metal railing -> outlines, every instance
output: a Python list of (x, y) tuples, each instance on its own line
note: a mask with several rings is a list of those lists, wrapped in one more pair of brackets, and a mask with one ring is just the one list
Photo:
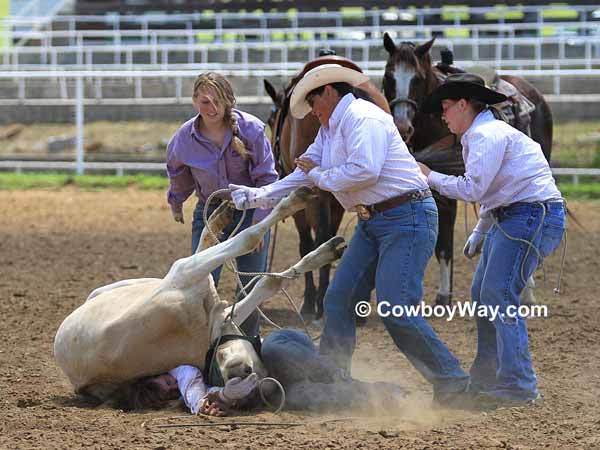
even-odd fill
[[(0, 80), (6, 80), (16, 87), (13, 97), (0, 99), (0, 104), (21, 105), (19, 104), (53, 105), (77, 104), (79, 100), (68, 80), (85, 79), (89, 87), (87, 95), (82, 94), (81, 104), (176, 104), (189, 101), (189, 92), (184, 91), (184, 80), (191, 82), (202, 70), (215, 70), (215, 67), (196, 66), (193, 70), (158, 70), (58, 71), (26, 71), (0, 72)], [(302, 65), (293, 68), (281, 69), (257, 69), (251, 70), (229, 69), (225, 70), (218, 68), (220, 73), (233, 79), (255, 80), (248, 83), (238, 97), (239, 104), (270, 102), (264, 93), (263, 79), (287, 79), (297, 74)], [(527, 78), (552, 79), (552, 92), (547, 94), (561, 96), (561, 80), (566, 77), (589, 78), (600, 78), (600, 69), (596, 69), (498, 70), (499, 75), (506, 74), (521, 76)], [(156, 95), (144, 96), (143, 79), (158, 79), (165, 83), (171, 83), (173, 94), (166, 96)], [(118, 79), (126, 81), (132, 87), (130, 95), (104, 96), (104, 81), (108, 80)], [(28, 94), (28, 84), (36, 80), (43, 80), (47, 84), (53, 85), (57, 93), (56, 97), (33, 97)], [(598, 101), (599, 91), (582, 94), (569, 94), (567, 101)], [(369, 77), (376, 78), (383, 76), (383, 64), (376, 68), (371, 68), (364, 71)], [(250, 86), (254, 83), (255, 88), (252, 93)], [(463, 67), (469, 67), (468, 63)]]
[[(166, 167), (164, 163), (124, 162), (84, 162), (81, 163), (81, 173), (92, 171), (113, 171), (118, 176), (122, 176), (127, 173), (146, 172), (161, 172), (166, 174)], [(4, 161), (0, 161), (0, 169), (7, 170), (11, 170), (17, 173), (22, 173), (26, 171), (44, 170), (47, 171), (78, 171), (78, 164), (74, 161), (29, 161), (8, 160)], [(579, 176), (600, 176), (600, 169), (596, 168), (552, 168), (553, 175), (558, 176), (571, 176), (573, 184), (579, 184)]]
[[(76, 70), (90, 70), (109, 67), (116, 70), (131, 70), (140, 65), (148, 65), (165, 69), (172, 69), (181, 64), (197, 65), (202, 64), (234, 65), (241, 69), (250, 70), (260, 65), (287, 68), (294, 63), (302, 63), (317, 56), (319, 49), (326, 45), (337, 50), (339, 54), (354, 60), (363, 67), (370, 67), (371, 63), (381, 65), (385, 56), (382, 39), (370, 39), (361, 40), (341, 39), (298, 41), (294, 42), (192, 43), (173, 43), (125, 44), (23, 47), (5, 48), (0, 61), (0, 70), (64, 70), (70, 67)], [(600, 63), (600, 33), (595, 36), (582, 37), (508, 38), (482, 38), (440, 39), (436, 41), (436, 47), (444, 46), (454, 50), (457, 59), (479, 61), (499, 69), (532, 67), (538, 69), (549, 67), (555, 68), (579, 66), (583, 68), (592, 68)], [(518, 51), (524, 55), (517, 57)]]

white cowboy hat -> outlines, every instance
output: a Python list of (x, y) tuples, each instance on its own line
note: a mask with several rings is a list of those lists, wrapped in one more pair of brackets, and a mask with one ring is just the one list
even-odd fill
[(312, 109), (306, 100), (306, 95), (316, 88), (332, 83), (339, 82), (346, 82), (353, 86), (359, 85), (369, 80), (365, 74), (349, 68), (344, 67), (338, 64), (323, 64), (312, 69), (305, 74), (296, 85), (293, 90), (290, 102), (290, 109), (293, 116), (298, 119), (304, 118)]

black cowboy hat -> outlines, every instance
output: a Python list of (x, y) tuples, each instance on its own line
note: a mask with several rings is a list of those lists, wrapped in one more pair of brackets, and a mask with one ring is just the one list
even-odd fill
[(445, 99), (459, 100), (460, 99), (476, 99), (488, 104), (495, 104), (507, 100), (507, 96), (487, 88), (483, 79), (478, 75), (467, 73), (456, 73), (448, 76), (441, 85), (436, 88), (425, 100), (422, 105), (422, 110), (427, 113), (438, 112), (442, 111), (441, 101)]

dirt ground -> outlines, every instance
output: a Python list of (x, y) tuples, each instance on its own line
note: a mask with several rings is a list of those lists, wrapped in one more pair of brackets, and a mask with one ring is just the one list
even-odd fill
[[(0, 448), (174, 449), (179, 448), (292, 449), (338, 448), (357, 449), (471, 449), (494, 448), (517, 449), (600, 449), (600, 333), (597, 294), (600, 290), (599, 269), (600, 208), (597, 203), (571, 202), (570, 206), (586, 225), (587, 233), (571, 227), (563, 279), (563, 295), (553, 294), (561, 258), (555, 254), (546, 261), (546, 283), (538, 276), (537, 300), (548, 306), (548, 317), (529, 321), (531, 348), (544, 400), (533, 407), (502, 409), (486, 413), (458, 412), (431, 408), (429, 386), (396, 349), (377, 318), (360, 330), (353, 375), (366, 380), (385, 380), (399, 383), (412, 393), (405, 406), (393, 415), (378, 415), (368, 411), (352, 411), (326, 416), (265, 412), (216, 420), (297, 422), (303, 425), (294, 428), (241, 426), (158, 428), (151, 426), (169, 420), (174, 423), (207, 423), (205, 417), (169, 418), (185, 414), (182, 409), (134, 414), (90, 405), (78, 398), (53, 360), (52, 348), (55, 332), (62, 321), (95, 288), (120, 279), (140, 277), (161, 277), (175, 259), (188, 255), (192, 204), (186, 204), (186, 226), (173, 223), (161, 192), (119, 191), (87, 192), (65, 189), (58, 191), (0, 191), (0, 342)], [(468, 370), (475, 351), (475, 326), (469, 319), (433, 319), (432, 324)], [(297, 260), (297, 238), (290, 219), (281, 226), (274, 267), (283, 268)], [(459, 256), (455, 274), (455, 300), (466, 301), (474, 264)], [(265, 312), (283, 326), (300, 326), (281, 295), (266, 303)], [(433, 260), (429, 267), (425, 283), (428, 302), (435, 294), (437, 265)], [(230, 298), (234, 287), (228, 273), (221, 288), (222, 298)], [(464, 241), (464, 226), (456, 227), (457, 252)], [(299, 300), (304, 284), (298, 281), (290, 291)], [(334, 418), (347, 420), (323, 423)]]

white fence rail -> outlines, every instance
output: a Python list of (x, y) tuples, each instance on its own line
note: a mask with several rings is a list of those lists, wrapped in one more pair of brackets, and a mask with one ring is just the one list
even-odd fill
[[(122, 176), (127, 172), (162, 172), (166, 174), (166, 169), (165, 164), (161, 163), (123, 162), (84, 162), (82, 165), (83, 169), (82, 173), (89, 170), (101, 170), (114, 171), (116, 175)], [(38, 170), (53, 171), (51, 170), (62, 171), (78, 171), (78, 165), (76, 161), (26, 161), (9, 160), (5, 161), (0, 161), (0, 169), (12, 170), (17, 173), (21, 173), (25, 170), (33, 171)]]
[[(195, 33), (187, 30), (177, 30), (169, 32), (183, 35), (178, 39), (158, 38), (159, 31), (150, 33), (147, 38), (134, 43), (128, 42), (119, 35), (110, 35), (111, 41), (106, 43), (81, 41), (74, 44), (62, 45), (49, 45), (50, 39), (42, 39), (40, 46), (14, 47), (3, 47), (0, 69), (5, 70), (39, 69), (52, 70), (68, 68), (92, 70), (109, 67), (115, 70), (132, 70), (138, 65), (149, 65), (158, 66), (166, 70), (182, 64), (224, 64), (235, 65), (241, 69), (252, 69), (255, 64), (274, 65), (285, 68), (294, 63), (299, 63), (314, 58), (321, 47), (328, 46), (365, 67), (374, 62), (381, 64), (386, 55), (381, 37), (383, 30), (373, 34), (367, 38), (362, 30), (345, 29), (340, 35), (322, 40), (313, 37), (309, 39), (279, 42), (267, 40), (254, 42), (220, 42), (202, 43), (195, 40)], [(470, 59), (485, 62), (497, 68), (519, 68), (532, 67), (538, 69), (550, 67), (557, 68), (576, 65), (587, 69), (600, 64), (600, 25), (596, 25), (593, 34), (586, 36), (518, 37), (508, 35), (489, 37), (476, 34), (471, 37), (438, 38), (435, 47), (447, 47), (454, 51), (457, 59)], [(407, 35), (403, 27), (394, 33), (405, 39), (419, 39)]]
[[(261, 69), (255, 66), (252, 70), (238, 69), (228, 69), (211, 66), (198, 66), (191, 70), (121, 70), (67, 71), (63, 70), (51, 71), (10, 71), (0, 72), (0, 79), (14, 82), (17, 88), (14, 95), (0, 100), (0, 104), (73, 104), (79, 102), (66, 81), (70, 80), (91, 80), (93, 84), (93, 95), (82, 95), (81, 101), (86, 104), (93, 103), (97, 104), (149, 103), (174, 104), (189, 100), (189, 92), (183, 92), (183, 80), (194, 80), (200, 72), (207, 70), (217, 70), (227, 77), (252, 79), (256, 81), (255, 97), (252, 92), (244, 92), (248, 97), (239, 103), (261, 103), (264, 95), (263, 78), (293, 77), (304, 64), (295, 64), (291, 67), (275, 69)], [(522, 70), (498, 70), (498, 74), (507, 74), (531, 78), (550, 78), (553, 82), (551, 95), (561, 96), (561, 78), (600, 78), (600, 69), (549, 69), (543, 70), (526, 69)], [(160, 79), (164, 81), (171, 80), (174, 84), (173, 97), (143, 96), (142, 79)], [(128, 80), (133, 84), (132, 95), (128, 98), (105, 98), (103, 91), (103, 81), (112, 79)], [(49, 80), (49, 83), (58, 83), (59, 97), (49, 97), (33, 98), (27, 95), (27, 84), (34, 80)], [(383, 76), (384, 65), (373, 66), (364, 71), (368, 76), (377, 78)], [(464, 67), (470, 67), (474, 62), (466, 61), (459, 64)], [(597, 96), (586, 98), (591, 101), (597, 101)], [(600, 94), (599, 90), (590, 94)]]
[[(166, 174), (166, 167), (164, 163), (124, 162), (83, 162), (83, 172), (92, 170), (114, 171), (116, 175), (121, 176), (131, 172), (158, 172)], [(0, 161), (0, 170), (11, 170), (17, 173), (23, 173), (23, 171), (33, 171), (37, 170), (52, 171), (77, 171), (78, 167), (77, 162), (73, 161), (29, 161), (8, 160), (4, 161)], [(579, 184), (579, 176), (591, 176), (600, 177), (600, 169), (596, 168), (553, 168), (552, 171), (555, 176), (571, 176), (573, 184)]]

